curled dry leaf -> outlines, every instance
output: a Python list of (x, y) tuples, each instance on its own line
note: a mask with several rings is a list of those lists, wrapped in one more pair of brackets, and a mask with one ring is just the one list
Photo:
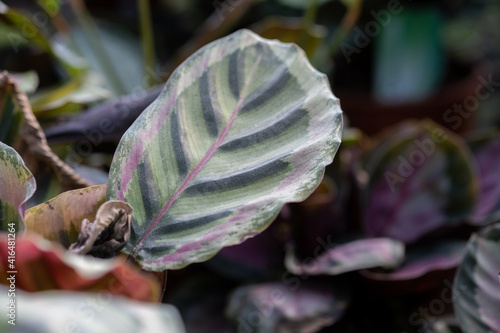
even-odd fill
[(80, 232), (81, 223), (83, 219), (95, 220), (96, 215), (99, 208), (105, 201), (105, 197), (107, 188), (107, 184), (103, 184), (90, 187), (64, 192), (48, 201), (27, 210), (25, 216), (27, 231), (38, 234), (48, 240), (59, 243), (67, 249), (70, 245), (76, 241)]
[(95, 221), (91, 222), (87, 219), (83, 220), (80, 234), (77, 241), (70, 246), (69, 251), (78, 254), (87, 254), (101, 258), (109, 258), (114, 256), (126, 245), (130, 238), (130, 225), (133, 208), (129, 205), (120, 201), (108, 201), (101, 205), (97, 212)]

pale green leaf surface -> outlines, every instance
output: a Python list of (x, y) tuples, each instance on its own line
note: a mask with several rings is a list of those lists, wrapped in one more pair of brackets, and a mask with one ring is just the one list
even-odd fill
[(266, 40), (246, 30), (241, 30), (201, 49), (182, 64), (172, 75), (158, 99), (150, 105), (124, 135), (116, 151), (109, 175), (108, 199), (125, 201), (133, 207), (132, 234), (125, 252), (134, 255), (144, 269), (160, 270), (184, 267), (188, 264), (208, 259), (224, 246), (237, 244), (265, 229), (277, 215), (284, 203), (304, 200), (316, 187), (322, 179), (325, 166), (331, 163), (341, 138), (342, 120), (338, 99), (332, 95), (326, 76), (313, 69), (302, 50), (295, 45)]

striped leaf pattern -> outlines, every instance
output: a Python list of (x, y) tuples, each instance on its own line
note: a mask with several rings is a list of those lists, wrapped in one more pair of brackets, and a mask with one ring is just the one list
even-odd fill
[(190, 263), (207, 260), (224, 246), (237, 244), (265, 229), (276, 216), (284, 203), (303, 200), (314, 190), (322, 178), (325, 166), (332, 161), (341, 139), (342, 119), (338, 99), (333, 96), (326, 77), (312, 68), (303, 52), (295, 45), (266, 40), (246, 30), (240, 30), (232, 35), (205, 46), (182, 64), (172, 75), (157, 100), (150, 105), (123, 136), (115, 154), (109, 175), (108, 199), (125, 201), (133, 207), (132, 232), (130, 241), (124, 251), (134, 256), (143, 268), (156, 271), (183, 267)]
[(499, 280), (500, 262), (500, 223), (496, 223), (479, 234), (473, 234), (468, 242), (466, 254), (458, 271), (454, 283), (454, 306), (457, 317), (460, 321), (463, 332), (486, 333), (500, 332), (500, 284)]
[(25, 229), (24, 216), (26, 202), (33, 194), (36, 188), (36, 183), (30, 171), (26, 168), (22, 159), (14, 149), (1, 142), (0, 143), (0, 230), (5, 231), (10, 229), (12, 223), (16, 231)]

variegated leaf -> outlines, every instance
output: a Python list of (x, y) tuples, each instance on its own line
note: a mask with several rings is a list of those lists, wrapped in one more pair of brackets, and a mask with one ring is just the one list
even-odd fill
[(30, 171), (26, 168), (22, 159), (14, 149), (0, 142), (0, 230), (5, 231), (14, 229), (19, 231), (25, 228), (24, 217), (26, 201), (32, 196), (36, 188), (36, 183)]
[(357, 270), (377, 267), (390, 268), (395, 268), (403, 262), (405, 254), (405, 246), (402, 242), (388, 238), (375, 238), (371, 239), (362, 239), (353, 241), (330, 248), (316, 257), (310, 257), (301, 262), (293, 253), (293, 249), (288, 249), (285, 261), (285, 265), (289, 272), (294, 274), (313, 275), (325, 274), (328, 275), (336, 275)]
[(121, 139), (112, 163), (109, 178), (108, 199), (125, 201), (133, 207), (132, 234), (124, 252), (134, 255), (144, 269), (157, 270), (181, 267), (208, 259), (223, 247), (239, 243), (265, 229), (276, 216), (284, 203), (303, 200), (314, 190), (322, 178), (325, 166), (331, 162), (340, 142), (342, 121), (338, 99), (333, 96), (326, 77), (312, 68), (303, 52), (296, 45), (266, 40), (246, 30), (242, 30), (205, 47), (186, 60), (171, 76), (159, 98), (148, 107)]
[(455, 311), (464, 332), (485, 333), (500, 332), (500, 284), (499, 280), (500, 264), (500, 224), (497, 223), (480, 234), (474, 234), (470, 239), (467, 248), (467, 252), (457, 274), (454, 285), (454, 305)]
[(468, 141), (477, 164), (479, 183), (479, 190), (474, 211), (468, 222), (473, 225), (478, 225), (483, 226), (499, 220), (500, 216), (500, 175), (498, 171), (500, 164), (500, 136), (498, 131), (487, 133), (481, 133), (482, 135)]

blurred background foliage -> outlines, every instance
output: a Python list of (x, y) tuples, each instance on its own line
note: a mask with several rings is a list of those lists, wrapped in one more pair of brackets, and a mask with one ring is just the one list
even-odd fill
[[(223, 1), (183, 0), (88, 0), (4, 0), (0, 2), (0, 69), (9, 71), (24, 90), (54, 152), (92, 184), (106, 184), (109, 166), (119, 138), (145, 107), (155, 98), (174, 69), (197, 49), (236, 30), (246, 27), (267, 38), (296, 43), (303, 48), (313, 65), (327, 75), (343, 109), (345, 125), (343, 143), (321, 186), (305, 202), (288, 205), (268, 230), (238, 246), (226, 248), (206, 264), (194, 264), (182, 270), (169, 272), (164, 301), (178, 306), (189, 332), (312, 332), (322, 330), (326, 332), (459, 332), (450, 301), (431, 314), (422, 313), (450, 284), (464, 254), (469, 234), (497, 221), (500, 199), (498, 165), (500, 82), (500, 2), (491, 0), (432, 1), (388, 0), (227, 0)], [(36, 159), (11, 131), (23, 122), (10, 106), (8, 98), (1, 98), (0, 137), (10, 142), (21, 154), (37, 180), (38, 189), (29, 206), (46, 201), (68, 188), (46, 163)], [(404, 189), (404, 201), (387, 191), (387, 171), (401, 176), (401, 156), (408, 161), (415, 149), (425, 152), (416, 142), (433, 142), (433, 150), (420, 165), (408, 164), (412, 170), (395, 193), (399, 196)], [(438, 144), (432, 137), (437, 129), (447, 137)], [(269, 298), (276, 289), (287, 302)], [(317, 267), (308, 267), (307, 258), (318, 259)], [(371, 252), (379, 255), (366, 262), (366, 256)], [(373, 244), (373, 237), (388, 239)]]

